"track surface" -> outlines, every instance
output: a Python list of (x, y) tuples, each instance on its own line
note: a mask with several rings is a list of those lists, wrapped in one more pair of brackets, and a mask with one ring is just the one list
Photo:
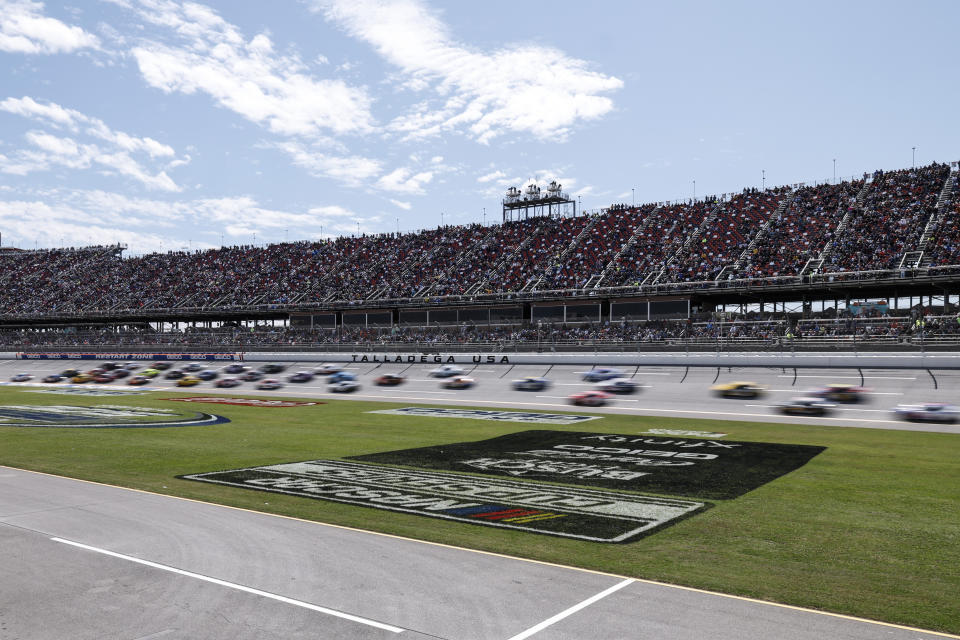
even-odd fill
[(0, 467), (0, 556), (4, 588), (0, 593), (0, 637), (22, 640), (126, 638), (201, 638), (212, 640), (424, 638), (459, 640), (710, 639), (715, 640), (923, 639), (943, 636), (740, 599), (384, 536)]
[[(644, 387), (638, 394), (617, 396), (608, 406), (589, 410), (595, 412), (703, 419), (741, 420), (960, 433), (960, 426), (906, 423), (895, 418), (890, 411), (895, 405), (928, 402), (955, 402), (960, 383), (960, 371), (928, 371), (892, 370), (738, 369), (649, 367), (622, 370)], [(584, 411), (569, 404), (568, 395), (594, 386), (581, 380), (585, 368), (571, 365), (554, 367), (483, 365), (465, 371), (478, 382), (474, 388), (456, 391), (441, 389), (440, 381), (428, 375), (435, 365), (349, 364), (346, 370), (358, 375), (362, 388), (351, 394), (328, 394), (323, 376), (306, 383), (287, 383), (283, 389), (267, 392), (256, 391), (252, 382), (230, 389), (215, 389), (210, 382), (179, 390), (174, 381), (158, 378), (144, 388), (150, 390), (185, 391), (195, 395), (212, 392), (297, 397), (320, 397), (436, 404), (483, 406), (546, 411)], [(865, 403), (839, 405), (830, 417), (782, 416), (774, 404), (803, 394), (806, 389), (831, 383), (862, 384), (871, 389)], [(15, 373), (26, 372), (35, 376), (34, 383), (49, 373), (59, 372), (69, 366), (88, 368), (96, 365), (90, 361), (0, 361), (0, 380), (7, 380)], [(768, 386), (767, 396), (757, 400), (733, 400), (714, 397), (708, 390), (713, 383), (748, 379)], [(553, 381), (553, 386), (541, 392), (514, 391), (509, 381), (529, 375), (545, 375)], [(372, 379), (384, 373), (404, 373), (408, 382), (398, 387), (376, 387)], [(272, 377), (282, 380), (295, 371), (314, 369), (319, 363), (293, 363), (286, 372)], [(120, 382), (103, 386), (129, 388)], [(214, 369), (222, 368), (222, 363), (211, 363)]]
[[(494, 640), (636, 639), (801, 640), (827, 638), (901, 640), (944, 636), (723, 596), (322, 525), (0, 467), (0, 559), (4, 588), (0, 592), (0, 638), (35, 639), (153, 638), (266, 639), (323, 638), (426, 638)], [(645, 386), (640, 394), (616, 398), (611, 406), (595, 411), (680, 417), (820, 423), (846, 427), (892, 428), (960, 432), (960, 426), (913, 425), (891, 419), (889, 408), (903, 402), (950, 401), (960, 379), (937, 374), (938, 390), (927, 372), (863, 371), (864, 383), (873, 389), (867, 404), (842, 406), (832, 419), (788, 418), (774, 414), (771, 403), (794, 396), (809, 386), (834, 382), (860, 383), (860, 372), (769, 370), (663, 369), (641, 369), (634, 378)], [(432, 366), (350, 365), (363, 384), (362, 391), (338, 397), (544, 410), (570, 410), (567, 395), (592, 386), (580, 380), (581, 367), (554, 367), (548, 374), (555, 386), (544, 392), (512, 391), (510, 379), (547, 373), (542, 368), (482, 366), (467, 372), (479, 382), (471, 391), (445, 391), (428, 373)], [(768, 385), (771, 393), (761, 401), (721, 400), (707, 393), (713, 381), (748, 379)], [(223, 393), (331, 398), (321, 378), (272, 392), (255, 392), (249, 383)], [(38, 377), (79, 363), (0, 361), (0, 379), (22, 371)], [(387, 372), (404, 372), (409, 382), (397, 388), (373, 387), (372, 377)], [(173, 381), (156, 380), (147, 389), (174, 391)], [(185, 390), (194, 395), (215, 391), (211, 383)], [(292, 364), (282, 377), (318, 363)]]

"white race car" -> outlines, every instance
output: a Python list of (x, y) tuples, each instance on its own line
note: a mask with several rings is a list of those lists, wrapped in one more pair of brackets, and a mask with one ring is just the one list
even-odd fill
[(957, 422), (960, 417), (960, 410), (956, 406), (944, 403), (923, 403), (925, 404), (907, 405), (899, 405), (893, 409), (894, 414), (899, 418), (910, 421), (942, 423), (952, 424)]
[(360, 389), (360, 384), (353, 380), (341, 380), (327, 385), (327, 391), (334, 393), (348, 393), (356, 391)]
[(601, 391), (609, 393), (624, 394), (632, 394), (639, 390), (639, 385), (631, 379), (625, 378), (615, 378), (604, 381), (598, 384), (596, 388)]
[(464, 369), (455, 365), (443, 365), (430, 371), (429, 375), (433, 377), (442, 378), (446, 378), (465, 374), (464, 373)]

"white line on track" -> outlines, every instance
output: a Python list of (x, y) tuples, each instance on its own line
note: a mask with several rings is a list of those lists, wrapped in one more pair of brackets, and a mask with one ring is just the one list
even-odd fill
[(238, 584), (150, 561), (92, 546), (52, 536), (51, 540), (57, 542), (147, 566), (244, 592), (326, 614), (395, 633), (401, 633), (404, 629), (394, 626), (335, 610)]
[[(860, 376), (837, 376), (815, 375), (797, 375), (796, 378), (838, 379), (842, 379), (861, 380)], [(904, 377), (882, 376), (864, 376), (863, 380), (876, 379), (905, 380), (916, 380), (916, 377)], [(778, 377), (783, 378), (792, 378), (795, 376), (779, 374)]]
[(583, 609), (617, 591), (633, 583), (634, 579), (626, 579), (595, 595), (518, 634), (508, 640), (523, 640), (530, 637), (557, 622)]

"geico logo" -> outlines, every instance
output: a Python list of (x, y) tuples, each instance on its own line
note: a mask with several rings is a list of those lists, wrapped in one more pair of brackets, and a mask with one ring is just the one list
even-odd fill
[(393, 490), (370, 489), (348, 485), (336, 484), (325, 484), (320, 481), (287, 477), (288, 478), (251, 480), (247, 484), (285, 489), (296, 489), (313, 494), (322, 495), (346, 499), (361, 499), (376, 503), (402, 505), (408, 507), (416, 506), (429, 511), (434, 511), (479, 506), (478, 502), (461, 502), (451, 499), (410, 494), (406, 494)]
[(613, 447), (592, 447), (584, 445), (555, 445), (555, 449), (578, 451), (587, 451), (606, 454), (628, 455), (683, 458), (688, 459), (708, 460), (718, 458), (716, 454), (651, 450), (619, 448)]

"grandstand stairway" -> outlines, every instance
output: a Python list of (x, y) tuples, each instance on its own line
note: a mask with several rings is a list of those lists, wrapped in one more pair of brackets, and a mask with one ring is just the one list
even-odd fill
[[(601, 217), (595, 214), (591, 220), (571, 242), (558, 257), (555, 262), (555, 266), (563, 265), (568, 254), (578, 246), (584, 238), (588, 237), (591, 231)], [(530, 282), (520, 290), (523, 292), (537, 291), (549, 270), (542, 271), (538, 279)]]
[[(955, 166), (948, 175), (937, 200), (935, 213), (930, 218), (919, 241), (918, 247), (918, 251), (926, 253), (929, 242), (937, 228), (941, 227), (952, 204), (954, 185), (958, 177), (958, 170)], [(915, 266), (920, 267), (925, 267), (929, 266), (929, 254), (921, 257)]]
[(499, 261), (492, 270), (488, 271), (485, 277), (466, 290), (466, 295), (473, 295), (482, 289), (503, 272), (513, 260), (515, 256), (519, 255), (533, 240), (537, 236), (544, 231), (544, 225), (540, 222), (533, 232), (529, 234), (515, 247), (513, 251)]
[[(817, 270), (821, 269), (829, 257), (836, 242), (842, 235), (847, 226), (854, 211), (861, 210), (864, 205), (864, 201), (869, 191), (872, 184), (872, 177), (867, 177), (862, 187), (855, 198), (854, 206), (849, 208), (841, 220), (832, 236), (816, 259), (818, 261)], [(807, 261), (809, 266), (811, 261)]]
[(658, 284), (669, 266), (675, 262), (678, 258), (687, 254), (693, 244), (716, 220), (723, 206), (721, 202), (717, 201), (711, 211), (706, 215), (701, 223), (693, 233), (689, 235), (681, 247), (661, 266), (660, 270), (655, 272), (656, 276), (651, 280), (647, 277), (642, 284), (653, 284)]
[(451, 267), (441, 274), (433, 278), (431, 282), (424, 286), (415, 293), (414, 297), (426, 296), (431, 294), (434, 288), (439, 280), (448, 278), (450, 274), (454, 272), (461, 263), (472, 258), (475, 252), (481, 247), (489, 243), (498, 232), (498, 225), (492, 225), (490, 230), (482, 240), (474, 245), (472, 249), (461, 256)]
[(602, 272), (597, 276), (592, 276), (590, 280), (586, 284), (585, 288), (594, 288), (599, 287), (614, 267), (623, 254), (635, 245), (640, 234), (646, 230), (657, 216), (662, 206), (658, 206), (645, 217), (641, 223), (636, 226), (632, 234), (628, 240), (612, 258), (607, 264)]
[(746, 261), (760, 242), (765, 238), (774, 220), (780, 220), (787, 209), (796, 197), (798, 191), (794, 190), (784, 197), (777, 207), (771, 214), (753, 237), (748, 245), (733, 264), (726, 265), (719, 273), (716, 277), (716, 280), (723, 280), (732, 275), (734, 276), (742, 270)]

